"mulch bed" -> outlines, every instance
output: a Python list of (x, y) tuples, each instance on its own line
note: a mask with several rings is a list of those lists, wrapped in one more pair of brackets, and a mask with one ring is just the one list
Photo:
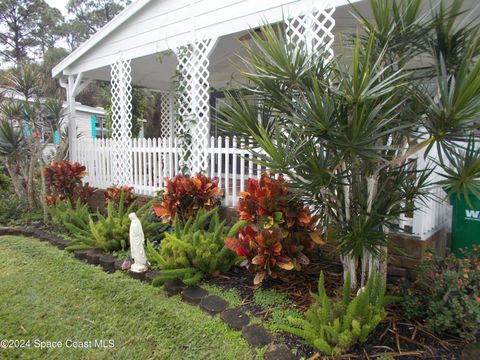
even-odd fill
[[(388, 355), (394, 358), (403, 360), (416, 359), (461, 359), (461, 355), (465, 342), (458, 338), (450, 336), (439, 337), (426, 330), (421, 324), (412, 322), (402, 317), (394, 307), (388, 309), (388, 317), (377, 327), (364, 344), (355, 346), (345, 355), (334, 357), (326, 357), (320, 354), (310, 346), (303, 343), (299, 337), (288, 333), (281, 333), (276, 335), (277, 340), (284, 343), (299, 356), (310, 360), (321, 359), (376, 359)], [(310, 291), (317, 292), (318, 278), (320, 271), (324, 270), (327, 292), (332, 296), (338, 295), (341, 290), (343, 275), (340, 264), (317, 258), (308, 266), (303, 269), (301, 275), (292, 271), (284, 273), (276, 279), (267, 279), (261, 287), (265, 289), (274, 289), (287, 295), (293, 303), (295, 308), (305, 312), (311, 302)], [(253, 285), (253, 277), (246, 273), (244, 269), (234, 268), (230, 273), (216, 277), (208, 277), (205, 282), (216, 286), (224, 290), (235, 289), (240, 295), (242, 299), (242, 309), (257, 317), (267, 321), (270, 317), (270, 310), (263, 309), (252, 300), (255, 289)]]

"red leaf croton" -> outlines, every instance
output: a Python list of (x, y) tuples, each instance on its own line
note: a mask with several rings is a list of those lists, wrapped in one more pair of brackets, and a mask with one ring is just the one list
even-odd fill
[(244, 258), (241, 265), (246, 267), (249, 272), (256, 273), (254, 283), (259, 285), (267, 276), (276, 277), (276, 270), (285, 270), (300, 269), (302, 265), (307, 265), (309, 260), (305, 253), (312, 249), (314, 245), (323, 243), (320, 233), (316, 227), (317, 218), (311, 215), (309, 209), (296, 200), (292, 200), (283, 176), (276, 179), (272, 178), (266, 174), (262, 174), (259, 180), (253, 179), (248, 179), (245, 191), (240, 193), (239, 206), (240, 219), (248, 221), (249, 225), (240, 231), (238, 238), (230, 238), (225, 240), (226, 245), (230, 250), (235, 251), (237, 255)]
[(222, 194), (221, 190), (218, 186), (218, 178), (210, 178), (199, 173), (193, 176), (184, 176), (180, 174), (170, 179), (165, 179), (166, 185), (161, 194), (161, 199), (160, 203), (154, 204), (153, 207), (155, 214), (166, 222), (172, 220), (178, 215), (181, 221), (185, 222), (190, 218), (195, 217), (199, 209), (202, 208), (209, 210), (215, 207), (218, 203)]

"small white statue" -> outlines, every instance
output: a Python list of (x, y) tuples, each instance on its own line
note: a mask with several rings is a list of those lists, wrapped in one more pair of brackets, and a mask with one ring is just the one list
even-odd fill
[(129, 231), (130, 244), (131, 256), (134, 262), (132, 265), (130, 270), (133, 272), (139, 273), (143, 272), (147, 270), (147, 260), (144, 246), (145, 240), (143, 231), (142, 226), (140, 221), (135, 213), (130, 213), (129, 218), (131, 219), (130, 232)]

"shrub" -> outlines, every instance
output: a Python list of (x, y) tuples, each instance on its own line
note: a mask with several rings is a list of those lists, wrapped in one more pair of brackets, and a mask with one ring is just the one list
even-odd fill
[[(0, 172), (0, 193), (6, 192), (10, 191), (11, 185), (11, 179), (7, 176)], [(1, 167), (0, 169), (1, 171)]]
[(420, 319), (425, 321), (426, 327), (435, 332), (448, 332), (459, 336), (467, 340), (474, 340), (480, 329), (480, 247), (476, 246), (470, 251), (464, 251), (464, 259), (456, 258), (453, 254), (442, 260), (428, 259), (423, 262), (418, 269), (415, 281), (405, 280), (401, 281), (399, 289), (403, 299), (401, 306), (406, 316), (411, 319)]
[(318, 294), (311, 294), (314, 300), (303, 319), (293, 317), (287, 318), (293, 327), (284, 327), (285, 330), (300, 337), (323, 353), (330, 355), (339, 355), (349, 347), (358, 342), (363, 343), (380, 322), (387, 315), (383, 307), (397, 299), (391, 296), (385, 296), (385, 284), (379, 273), (373, 274), (364, 286), (352, 300), (351, 295), (350, 276), (348, 276), (344, 284), (342, 298), (335, 302), (328, 298), (325, 289), (323, 271), (320, 276), (318, 287)]
[(246, 259), (240, 264), (246, 267), (250, 272), (255, 273), (254, 283), (259, 285), (267, 276), (276, 277), (276, 271), (280, 269), (287, 270), (300, 270), (302, 265), (307, 265), (310, 261), (305, 254), (312, 249), (315, 243), (322, 244), (320, 233), (316, 229), (316, 217), (312, 217), (308, 209), (297, 201), (291, 199), (285, 181), (282, 177), (277, 180), (271, 178), (266, 174), (262, 174), (260, 180), (249, 179), (247, 184), (246, 191), (240, 194), (239, 205), (240, 219), (250, 222), (248, 226), (241, 230), (238, 238), (229, 238), (226, 242), (227, 247)]
[[(105, 216), (98, 212), (94, 215), (96, 221), (90, 216), (88, 223), (88, 234), (78, 233), (67, 248), (67, 250), (77, 250), (93, 248), (98, 248), (107, 252), (112, 252), (122, 250), (126, 250), (129, 246), (129, 231), (130, 221), (128, 214), (135, 210), (135, 202), (127, 207), (123, 205), (123, 194), (122, 192), (118, 207), (109, 201), (107, 207), (107, 212)], [(136, 211), (136, 213), (142, 224), (144, 233), (146, 238), (151, 240), (155, 238), (160, 230), (166, 227), (162, 222), (150, 222), (152, 202), (149, 202)]]
[(0, 224), (8, 225), (16, 222), (22, 219), (27, 212), (27, 205), (25, 201), (19, 198), (15, 195), (10, 193), (0, 193), (1, 198), (0, 203)]
[(128, 206), (134, 202), (137, 198), (133, 193), (134, 189), (133, 187), (125, 186), (112, 186), (107, 188), (104, 194), (105, 199), (107, 205), (109, 200), (118, 206), (121, 198), (121, 194), (123, 193), (123, 205)]
[(180, 174), (170, 179), (165, 179), (166, 183), (166, 187), (160, 192), (161, 202), (153, 206), (156, 215), (167, 222), (179, 218), (180, 223), (184, 223), (190, 219), (193, 219), (201, 208), (208, 210), (212, 209), (218, 205), (222, 193), (218, 185), (218, 178), (211, 179), (199, 173), (195, 175), (190, 177)]
[(224, 245), (224, 239), (236, 235), (240, 227), (244, 226), (244, 222), (239, 221), (229, 229), (225, 226), (225, 221), (219, 222), (218, 207), (209, 211), (203, 210), (198, 211), (195, 220), (190, 219), (182, 228), (178, 217), (175, 221), (175, 232), (166, 234), (158, 252), (151, 244), (147, 244), (147, 255), (150, 262), (157, 264), (161, 271), (161, 275), (154, 280), (154, 285), (162, 285), (166, 280), (181, 279), (188, 285), (193, 285), (199, 282), (205, 274), (216, 274), (228, 271), (237, 261), (237, 257)]
[(73, 163), (64, 160), (60, 161), (52, 161), (49, 167), (46, 167), (44, 172), (47, 188), (47, 202), (51, 205), (58, 200), (70, 200), (72, 204), (78, 199), (85, 203), (97, 189), (88, 185), (88, 183), (82, 185), (82, 180), (86, 174), (86, 168), (77, 162)]

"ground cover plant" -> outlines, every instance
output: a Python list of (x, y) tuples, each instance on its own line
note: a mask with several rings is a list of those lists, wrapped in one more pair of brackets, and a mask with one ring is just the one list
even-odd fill
[(186, 285), (195, 285), (207, 274), (219, 274), (228, 271), (238, 260), (237, 256), (228, 249), (225, 244), (225, 239), (236, 235), (245, 222), (239, 221), (231, 227), (226, 227), (226, 221), (219, 222), (218, 207), (208, 211), (201, 209), (197, 212), (195, 219), (189, 219), (185, 225), (181, 225), (179, 218), (175, 219), (174, 226), (175, 231), (165, 233), (165, 237), (161, 242), (159, 251), (150, 244), (147, 244), (147, 257), (150, 262), (157, 265), (161, 269), (161, 273), (154, 281), (154, 285), (162, 285), (166, 280), (181, 279)]
[(253, 294), (253, 302), (265, 311), (267, 311), (269, 315), (268, 321), (266, 321), (266, 325), (272, 333), (278, 333), (284, 331), (285, 327), (289, 325), (288, 317), (293, 317), (297, 318), (302, 316), (302, 312), (295, 306), (294, 302), (289, 299), (286, 293), (279, 292), (274, 289), (264, 289), (258, 288)]
[(472, 342), (478, 336), (480, 327), (480, 247), (475, 245), (472, 251), (465, 250), (463, 259), (457, 258), (452, 254), (444, 259), (425, 259), (417, 270), (416, 280), (403, 280), (400, 285), (400, 294), (403, 298), (400, 306), (407, 318), (423, 320), (427, 328), (437, 333), (449, 332)]
[(203, 208), (209, 210), (219, 205), (219, 203), (222, 192), (218, 186), (218, 178), (211, 179), (199, 173), (192, 176), (185, 176), (180, 174), (170, 179), (165, 179), (166, 185), (164, 189), (160, 191), (160, 202), (153, 205), (155, 214), (166, 222), (172, 221), (177, 218), (183, 223), (195, 217), (198, 211)]
[[(65, 341), (69, 339), (84, 341), (97, 339), (114, 340), (114, 347), (77, 349), (63, 347), (58, 349), (34, 348), (0, 349), (0, 357), (38, 359), (135, 359), (142, 358), (171, 359), (243, 359), (247, 360), (260, 358), (242, 338), (240, 332), (232, 330), (217, 317), (212, 317), (196, 307), (183, 303), (176, 297), (167, 297), (160, 289), (148, 286), (119, 273), (106, 274), (99, 268), (80, 263), (70, 255), (35, 239), (19, 237), (0, 237), (0, 317), (2, 321), (0, 337), (6, 339)], [(35, 306), (31, 306), (34, 298)]]
[(253, 179), (248, 179), (245, 191), (240, 194), (238, 208), (241, 220), (248, 222), (247, 226), (241, 230), (239, 236), (235, 238), (228, 238), (225, 245), (245, 260), (241, 263), (250, 273), (255, 273), (254, 284), (258, 285), (267, 277), (276, 277), (276, 272), (280, 270), (300, 270), (302, 266), (308, 264), (309, 260), (306, 254), (317, 244), (323, 243), (319, 232), (316, 228), (318, 218), (311, 215), (309, 210), (298, 201), (290, 198), (285, 180), (281, 176), (277, 179), (272, 178), (267, 174), (262, 174), (259, 180)]

